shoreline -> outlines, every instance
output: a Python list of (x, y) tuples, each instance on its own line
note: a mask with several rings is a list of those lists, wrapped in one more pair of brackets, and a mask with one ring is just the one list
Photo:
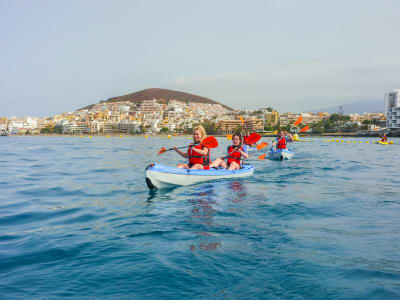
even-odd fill
[[(149, 138), (168, 138), (170, 139), (176, 137), (191, 137), (191, 134), (172, 135), (164, 134), (124, 134), (119, 134), (27, 134), (12, 134), (6, 135), (10, 137), (12, 136), (27, 137), (78, 137), (82, 138), (86, 137), (90, 137), (121, 138), (126, 137)], [(323, 134), (297, 134), (304, 139), (306, 137), (311, 138), (315, 137), (319, 138), (334, 137), (340, 137), (344, 138), (349, 137), (365, 137), (374, 138), (379, 137), (378, 133), (374, 134), (368, 134), (346, 133), (327, 133)], [(270, 134), (260, 133), (261, 137), (275, 137), (277, 134)], [(226, 137), (226, 135), (216, 134), (212, 136), (219, 137)], [(388, 135), (388, 137), (399, 137), (399, 135)]]

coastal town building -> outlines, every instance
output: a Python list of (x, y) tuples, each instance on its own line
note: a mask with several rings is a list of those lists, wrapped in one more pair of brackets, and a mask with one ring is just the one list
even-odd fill
[(280, 126), (287, 126), (293, 124), (297, 119), (300, 115), (301, 114), (294, 114), (290, 112), (286, 112), (288, 113), (282, 113), (279, 118)]
[(264, 127), (263, 120), (252, 117), (248, 119), (245, 119), (244, 128), (245, 130), (254, 131), (259, 131), (264, 129)]
[(0, 118), (0, 131), (7, 131), (8, 127), (8, 119), (4, 117), (5, 118)]
[(387, 128), (399, 132), (400, 130), (400, 89), (394, 89), (393, 91), (385, 94), (385, 111), (387, 122), (386, 120)]
[(244, 118), (244, 123), (239, 119), (220, 120), (217, 122), (217, 126), (222, 132), (227, 133), (231, 133), (240, 129), (241, 130), (247, 130), (252, 131), (263, 130), (264, 126), (263, 124), (263, 120), (252, 117), (251, 118), (245, 119)]
[(278, 124), (279, 120), (279, 112), (275, 111), (271, 111), (273, 112), (267, 112), (265, 116), (265, 124), (268, 126), (274, 126)]

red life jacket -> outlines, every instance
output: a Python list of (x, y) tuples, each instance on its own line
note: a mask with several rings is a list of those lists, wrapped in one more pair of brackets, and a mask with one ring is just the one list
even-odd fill
[(201, 145), (190, 145), (187, 153), (188, 153), (189, 164), (193, 165), (196, 164), (201, 164), (204, 166), (205, 166), (209, 165), (210, 161), (209, 159), (210, 155), (210, 150), (209, 150), (207, 155), (202, 155), (193, 149), (199, 149), (201, 150), (205, 148)]
[(280, 138), (279, 140), (278, 138), (277, 145), (277, 149), (286, 149), (287, 147), (286, 148), (287, 143), (285, 138)]
[[(241, 157), (242, 157), (241, 153), (237, 150), (232, 153), (231, 153), (234, 149), (235, 147), (231, 145), (232, 146), (228, 146), (227, 151), (227, 152), (231, 154), (228, 157), (227, 163), (229, 166), (232, 162), (236, 162), (240, 167), (241, 163)], [(241, 150), (243, 151), (243, 149), (241, 146), (240, 149)]]

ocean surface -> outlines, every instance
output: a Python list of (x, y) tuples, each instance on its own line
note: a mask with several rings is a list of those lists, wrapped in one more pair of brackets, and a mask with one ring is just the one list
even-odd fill
[[(183, 160), (178, 154), (170, 152), (157, 156), (160, 147), (183, 146), (191, 142), (189, 138), (97, 137), (10, 137), (0, 137), (0, 299), (400, 299), (400, 139), (393, 139), (394, 145), (386, 146), (364, 143), (373, 139), (361, 138), (343, 139), (352, 143), (332, 143), (318, 137), (290, 145), (297, 155), (290, 161), (259, 160), (255, 154), (249, 160), (255, 167), (254, 176), (240, 180), (226, 180), (151, 192), (145, 184), (144, 168), (152, 162), (174, 165)], [(229, 141), (219, 137), (220, 148), (211, 152), (214, 158), (226, 151)]]

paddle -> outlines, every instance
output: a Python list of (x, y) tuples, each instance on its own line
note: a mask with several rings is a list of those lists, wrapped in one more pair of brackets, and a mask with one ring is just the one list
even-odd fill
[(268, 153), (265, 153), (263, 154), (257, 157), (259, 158), (257, 159), (264, 160), (267, 154)]
[(252, 133), (248, 136), (249, 137), (244, 138), (244, 144), (249, 145), (251, 145), (257, 143), (261, 138), (261, 137), (258, 133), (254, 132)]
[(299, 132), (305, 132), (309, 130), (309, 125), (306, 125), (306, 126), (299, 130)]
[[(263, 142), (258, 145), (257, 146), (257, 150), (260, 150), (267, 146), (268, 144), (267, 142)], [(268, 153), (265, 153), (257, 157), (258, 159), (263, 160), (264, 160), (267, 154)], [(268, 150), (270, 150), (274, 147), (272, 147)]]
[(257, 150), (260, 150), (266, 147), (267, 145), (268, 147), (268, 143), (267, 142), (263, 142), (261, 143), (256, 146)]
[[(209, 149), (218, 147), (218, 142), (215, 137), (211, 136), (210, 136), (206, 138), (199, 144)], [(160, 155), (165, 152), (168, 151), (174, 150), (175, 148), (171, 148), (167, 149), (164, 147), (163, 147), (158, 151), (158, 155)], [(186, 146), (177, 148), (178, 149), (188, 148), (187, 147), (189, 146)]]
[(302, 121), (303, 120), (302, 115), (300, 115), (293, 125), (294, 126), (295, 126), (299, 125)]

